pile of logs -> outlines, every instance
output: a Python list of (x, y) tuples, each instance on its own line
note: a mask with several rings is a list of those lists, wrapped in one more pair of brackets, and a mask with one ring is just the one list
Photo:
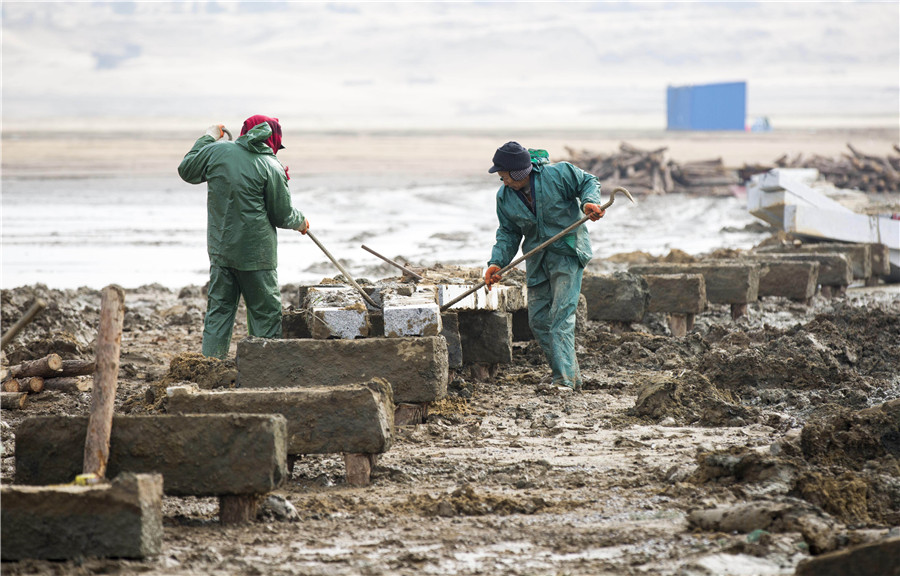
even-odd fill
[(848, 143), (849, 154), (845, 153), (837, 158), (829, 158), (817, 155), (805, 159), (802, 154), (790, 159), (786, 154), (775, 160), (773, 167), (796, 168), (816, 168), (821, 176), (838, 188), (859, 190), (865, 192), (895, 192), (900, 190), (900, 148), (895, 144), (893, 150), (899, 154), (881, 157), (869, 155), (861, 152)]
[(0, 377), (2, 392), (0, 398), (3, 409), (16, 409), (24, 407), (28, 395), (39, 393), (45, 390), (55, 390), (65, 392), (82, 392), (90, 389), (90, 382), (84, 383), (77, 377), (94, 374), (96, 362), (80, 360), (62, 360), (58, 354), (51, 354), (43, 358), (3, 368)]
[(690, 193), (705, 195), (731, 194), (731, 186), (742, 183), (736, 170), (725, 167), (721, 158), (680, 164), (666, 159), (665, 154), (668, 148), (664, 147), (653, 150), (643, 150), (623, 142), (619, 148), (619, 152), (608, 155), (598, 154), (584, 150), (579, 152), (569, 147), (565, 148), (569, 156), (566, 160), (598, 177), (604, 189), (622, 185), (634, 193), (645, 194)]

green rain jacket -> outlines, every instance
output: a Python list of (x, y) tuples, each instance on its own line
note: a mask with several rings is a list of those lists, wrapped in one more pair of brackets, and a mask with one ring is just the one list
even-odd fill
[[(494, 245), (489, 263), (504, 267), (514, 258), (523, 239), (522, 252), (527, 253), (583, 217), (583, 207), (585, 203), (601, 204), (600, 185), (596, 177), (567, 162), (550, 164), (545, 151), (528, 150), (532, 153), (532, 179), (535, 195), (536, 215), (532, 213), (512, 188), (501, 186), (496, 196), (496, 208), (499, 224)], [(541, 262), (548, 252), (576, 256), (583, 267), (591, 260), (592, 252), (587, 226), (583, 225), (526, 261), (526, 273), (527, 285), (533, 286), (547, 280), (541, 266)]]
[(272, 132), (268, 123), (261, 123), (233, 142), (224, 140), (215, 141), (209, 134), (198, 139), (179, 165), (178, 172), (183, 180), (191, 184), (208, 183), (207, 207), (208, 211), (207, 235), (208, 251), (211, 264), (245, 271), (277, 269), (277, 228), (300, 229), (305, 217), (293, 207), (285, 169), (265, 142)]

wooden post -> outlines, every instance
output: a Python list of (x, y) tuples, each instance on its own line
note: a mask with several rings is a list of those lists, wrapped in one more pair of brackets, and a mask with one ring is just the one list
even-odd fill
[(0, 338), (0, 347), (5, 347), (18, 333), (23, 328), (33, 319), (35, 315), (39, 312), (47, 305), (42, 299), (38, 298), (32, 305), (22, 318), (18, 321), (4, 334)]
[(92, 402), (85, 444), (83, 474), (95, 474), (99, 477), (105, 477), (109, 454), (109, 445), (118, 375), (121, 340), (124, 317), (124, 292), (120, 286), (110, 285), (102, 290), (100, 324), (98, 333)]
[(232, 525), (245, 524), (255, 520), (258, 512), (261, 496), (256, 494), (236, 494), (232, 495), (223, 495), (219, 497), (219, 516), (220, 524), (227, 525)]
[(732, 303), (731, 306), (731, 312), (732, 320), (735, 321), (747, 315), (748, 307), (748, 303)]
[(370, 482), (372, 469), (375, 463), (373, 454), (352, 454), (344, 453), (344, 458), (346, 473), (346, 479), (347, 483), (353, 486), (367, 486)]

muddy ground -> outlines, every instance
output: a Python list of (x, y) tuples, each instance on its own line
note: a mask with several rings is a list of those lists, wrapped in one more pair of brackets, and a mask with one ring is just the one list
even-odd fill
[[(165, 498), (163, 554), (143, 561), (81, 559), (64, 562), (25, 561), (1, 565), (3, 574), (522, 574), (623, 575), (792, 574), (799, 561), (812, 555), (900, 533), (900, 289), (886, 285), (852, 289), (834, 300), (816, 296), (810, 306), (771, 298), (750, 305), (749, 316), (733, 323), (729, 308), (712, 306), (683, 339), (670, 337), (663, 317), (652, 316), (622, 332), (602, 322), (582, 322), (576, 345), (586, 384), (583, 393), (555, 394), (538, 385), (548, 370), (536, 343), (515, 344), (515, 361), (487, 382), (475, 381), (468, 371), (452, 372), (449, 398), (432, 407), (427, 423), (398, 429), (392, 449), (380, 458), (369, 487), (347, 486), (340, 455), (304, 457), (252, 525), (220, 527), (215, 498)], [(205, 298), (203, 287), (191, 286), (176, 292), (154, 284), (127, 291), (117, 411), (134, 414), (164, 412), (164, 387), (176, 381), (193, 381), (205, 388), (233, 386), (234, 365), (199, 358)], [(61, 291), (38, 285), (2, 291), (2, 323), (11, 326), (38, 296), (49, 304), (5, 351), (12, 364), (54, 352), (65, 358), (90, 359), (99, 318), (99, 291), (85, 289)], [(45, 391), (31, 397), (27, 410), (2, 413), (2, 483), (13, 482), (15, 429), (25, 417), (41, 414), (87, 414), (91, 394)], [(297, 306), (297, 286), (283, 286), (284, 306)], [(247, 331), (242, 309), (231, 348)]]

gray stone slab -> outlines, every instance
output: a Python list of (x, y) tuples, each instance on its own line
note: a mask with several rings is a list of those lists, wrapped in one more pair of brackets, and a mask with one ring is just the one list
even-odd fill
[(512, 314), (503, 312), (481, 311), (459, 312), (459, 330), (464, 364), (478, 363), (493, 364), (505, 364), (512, 361)]
[(631, 266), (628, 270), (635, 274), (701, 274), (704, 278), (706, 290), (707, 301), (716, 304), (744, 304), (758, 300), (759, 272), (758, 264), (751, 262), (741, 262), (721, 260), (712, 262), (677, 264), (660, 263)]
[(393, 441), (394, 409), (391, 387), (387, 381), (379, 378), (364, 384), (309, 388), (277, 389), (238, 389), (218, 391), (201, 391), (195, 386), (170, 387), (167, 402), (168, 414), (187, 414), (196, 413), (209, 414), (232, 413), (275, 414), (283, 415), (287, 421), (288, 455), (314, 454), (359, 453), (376, 454), (388, 451)]
[(807, 301), (815, 295), (818, 283), (820, 264), (816, 261), (807, 261), (783, 260), (774, 255), (771, 259), (759, 259), (760, 266), (759, 297), (771, 296), (784, 297), (797, 301)]
[(585, 296), (587, 304), (587, 317), (591, 320), (623, 322), (641, 322), (647, 313), (650, 300), (650, 294), (647, 282), (640, 275), (619, 272), (612, 275), (585, 275), (582, 280), (581, 293)]
[(462, 367), (463, 363), (462, 358), (462, 349), (459, 330), (459, 325), (458, 314), (455, 312), (445, 312), (441, 314), (442, 324), (441, 336), (446, 340), (448, 351), (448, 366), (451, 368), (457, 368)]
[(386, 291), (382, 294), (383, 300), (383, 311), (384, 333), (386, 337), (435, 336), (442, 332), (441, 314), (435, 298), (435, 288), (423, 288), (419, 287), (409, 295)]
[[(853, 278), (852, 270), (849, 261), (845, 255), (836, 253), (809, 253), (788, 252), (779, 254), (782, 260), (815, 261), (819, 263), (818, 284), (824, 286), (839, 286), (846, 287), (852, 282)], [(756, 261), (763, 259), (771, 258), (771, 253), (758, 253), (750, 256)]]
[[(107, 476), (112, 477), (124, 472), (163, 474), (164, 492), (169, 495), (218, 496), (236, 494), (262, 494), (276, 489), (287, 476), (287, 422), (282, 415), (254, 415), (226, 414), (210, 415), (113, 416)], [(25, 419), (16, 432), (16, 483), (30, 485), (70, 483), (81, 472), (88, 417), (62, 416), (42, 416)]]
[(650, 294), (649, 312), (672, 314), (695, 314), (703, 312), (707, 307), (706, 289), (704, 277), (699, 274), (648, 274), (643, 276), (647, 283)]
[(822, 242), (820, 243), (805, 243), (799, 246), (781, 246), (767, 249), (775, 252), (782, 253), (825, 254), (841, 254), (845, 256), (850, 266), (854, 279), (868, 279), (872, 274), (872, 245), (865, 243), (854, 243)]
[(161, 553), (163, 532), (162, 515), (163, 477), (158, 474), (126, 474), (113, 478), (112, 482), (88, 486), (29, 486), (5, 485), (0, 488), (0, 557), (4, 562), (27, 559), (63, 560), (87, 557), (143, 558)]
[(796, 568), (794, 576), (900, 576), (900, 536), (829, 553), (801, 561)]
[(890, 261), (890, 248), (885, 244), (870, 244), (870, 248), (872, 275), (876, 277), (888, 276), (891, 274)]
[(448, 354), (447, 343), (441, 335), (432, 337), (378, 338), (351, 340), (287, 340), (247, 338), (238, 343), (236, 360), (239, 386), (245, 388), (283, 388), (329, 386), (365, 382), (377, 377), (386, 379), (392, 385), (395, 402), (419, 403), (436, 401), (446, 396), (448, 376)]

